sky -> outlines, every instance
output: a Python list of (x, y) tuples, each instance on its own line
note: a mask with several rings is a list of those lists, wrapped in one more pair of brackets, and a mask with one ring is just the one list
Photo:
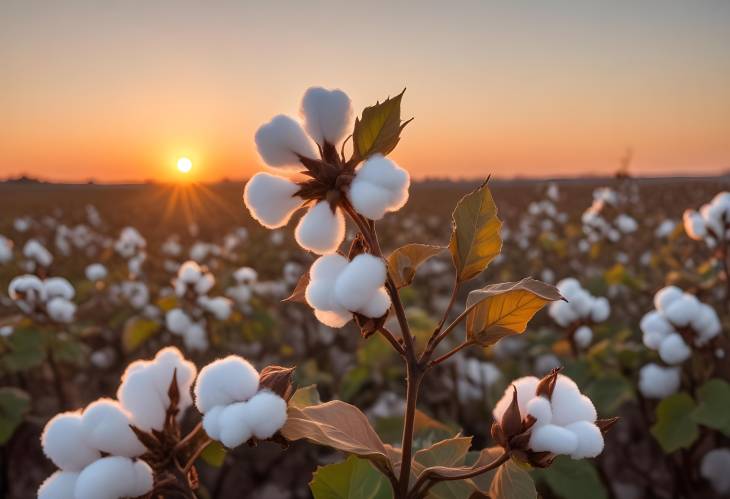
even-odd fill
[(0, 5), (0, 178), (24, 174), (62, 181), (94, 180), (108, 182), (177, 179), (176, 160), (185, 155), (194, 163), (189, 176), (202, 181), (245, 178), (262, 167), (252, 139), (257, 128), (278, 113), (298, 114), (300, 97), (309, 85), (346, 90), (357, 111), (405, 88), (403, 117), (414, 117), (392, 157), (416, 177), (555, 176), (611, 174), (629, 147), (633, 152), (632, 173), (641, 175), (714, 173), (730, 170), (730, 1), (621, 0), (443, 1), (278, 2), (170, 1), (66, 1), (4, 0)]

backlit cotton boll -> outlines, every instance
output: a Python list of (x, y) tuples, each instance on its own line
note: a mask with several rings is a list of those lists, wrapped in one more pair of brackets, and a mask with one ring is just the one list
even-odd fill
[(247, 361), (239, 356), (231, 355), (222, 359), (218, 359), (201, 369), (194, 388), (196, 406), (201, 413), (206, 413), (215, 406), (226, 405), (234, 402), (247, 400), (256, 394), (259, 384), (259, 375), (256, 369)]
[(379, 220), (388, 212), (397, 211), (408, 201), (410, 180), (408, 172), (397, 165), (391, 160), (377, 153), (365, 161), (356, 171), (355, 177), (350, 187), (349, 194), (350, 201), (357, 212), (372, 220)]
[(253, 176), (245, 185), (243, 199), (253, 218), (262, 225), (271, 229), (281, 227), (287, 224), (292, 215), (303, 203), (303, 199), (295, 195), (299, 188), (297, 184), (283, 177), (261, 172)]
[(298, 244), (304, 248), (317, 254), (324, 254), (333, 252), (339, 247), (345, 236), (345, 218), (340, 209), (333, 210), (327, 201), (320, 201), (309, 208), (298, 224), (295, 231), (295, 237)]
[(98, 460), (86, 467), (78, 476), (74, 490), (74, 499), (116, 499), (142, 496), (152, 491), (154, 479), (153, 473), (148, 464), (140, 460), (133, 460), (125, 457), (115, 456), (110, 456)]
[(173, 347), (168, 347), (159, 351), (153, 360), (147, 361), (138, 360), (129, 365), (122, 377), (122, 382), (117, 392), (117, 397), (124, 409), (130, 413), (134, 424), (145, 431), (152, 429), (161, 430), (164, 424), (165, 415), (170, 402), (167, 394), (175, 372), (180, 395), (179, 408), (181, 417), (187, 407), (191, 405), (192, 401), (190, 389), (196, 373), (195, 365), (185, 360), (179, 350)]
[(691, 239), (700, 240), (704, 239), (707, 235), (706, 225), (701, 214), (694, 210), (686, 210), (683, 215), (683, 223), (686, 233)]
[(342, 90), (328, 90), (321, 87), (311, 87), (305, 93), (302, 99), (300, 112), (304, 121), (304, 127), (306, 131), (320, 146), (324, 146), (325, 141), (332, 145), (337, 145), (350, 130), (352, 115), (352, 108), (350, 99)]
[(309, 158), (317, 157), (316, 148), (299, 123), (290, 117), (283, 115), (277, 115), (268, 123), (261, 126), (255, 134), (255, 141), (259, 155), (268, 166), (275, 167), (295, 167), (300, 166), (299, 155)]
[(59, 468), (65, 471), (80, 471), (85, 467), (101, 457), (99, 450), (90, 446), (84, 438), (84, 430), (82, 426), (82, 416), (76, 412), (66, 412), (55, 416), (45, 426), (41, 439), (41, 443), (44, 454)]
[(651, 363), (644, 366), (640, 369), (638, 386), (640, 391), (645, 397), (655, 399), (663, 399), (677, 392), (679, 388), (681, 379), (681, 372), (679, 367), (663, 367), (655, 363)]
[(130, 427), (131, 421), (131, 416), (117, 401), (109, 399), (99, 399), (88, 406), (84, 409), (81, 420), (81, 426), (83, 433), (83, 439), (93, 448), (108, 454), (127, 457), (135, 457), (145, 453), (145, 448), (139, 441)]

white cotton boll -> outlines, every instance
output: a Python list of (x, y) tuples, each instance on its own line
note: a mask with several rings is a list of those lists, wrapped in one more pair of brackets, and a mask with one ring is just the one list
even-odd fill
[(247, 402), (248, 410), (245, 414), (247, 426), (251, 429), (253, 436), (259, 439), (267, 439), (271, 437), (283, 426), (287, 419), (287, 404), (284, 399), (272, 392), (267, 390), (263, 390), (257, 394)]
[(100, 281), (104, 279), (108, 274), (107, 270), (105, 266), (99, 263), (95, 263), (87, 266), (85, 270), (85, 275), (88, 280), (94, 282)]
[(255, 135), (255, 141), (259, 155), (266, 164), (272, 167), (297, 167), (301, 166), (298, 155), (310, 158), (318, 157), (316, 149), (298, 122), (285, 115), (277, 115), (270, 122), (263, 125), (258, 129)]
[(664, 367), (654, 363), (651, 363), (644, 366), (640, 369), (638, 386), (640, 391), (645, 397), (655, 399), (662, 399), (677, 392), (679, 388), (681, 379), (681, 370), (677, 367)]
[(63, 298), (58, 297), (50, 300), (46, 305), (46, 310), (49, 316), (53, 321), (61, 323), (69, 323), (73, 321), (76, 309), (76, 305), (73, 303)]
[(396, 211), (404, 206), (408, 199), (408, 191), (410, 184), (410, 177), (408, 172), (389, 159), (377, 154), (365, 161), (357, 170), (348, 194), (350, 201), (357, 212), (372, 220), (382, 219), (386, 212)]
[(526, 406), (526, 413), (532, 416), (536, 419), (535, 427), (550, 424), (552, 419), (552, 410), (550, 401), (546, 398), (538, 395), (529, 401)]
[(189, 260), (182, 264), (178, 270), (177, 277), (180, 282), (187, 284), (194, 284), (200, 279), (202, 272), (200, 267), (197, 262)]
[(294, 194), (300, 189), (297, 184), (285, 178), (267, 173), (261, 172), (253, 176), (245, 185), (243, 199), (253, 218), (262, 225), (271, 229), (281, 227), (287, 224), (292, 215), (301, 205), (303, 200)]
[(679, 288), (675, 286), (668, 286), (663, 288), (656, 293), (654, 297), (654, 305), (657, 310), (665, 310), (673, 303), (684, 295), (684, 292)]
[(349, 262), (344, 256), (337, 254), (332, 254), (319, 257), (310, 268), (310, 276), (312, 280), (321, 280), (334, 281), (346, 267)]
[(691, 355), (691, 350), (685, 342), (681, 335), (677, 333), (671, 334), (661, 341), (658, 352), (661, 359), (668, 364), (673, 365), (679, 364), (688, 359)]
[(534, 429), (531, 433), (528, 447), (536, 452), (549, 452), (568, 455), (574, 452), (578, 446), (578, 438), (574, 433), (560, 426), (549, 424)]
[(566, 376), (562, 375), (558, 375), (554, 389), (551, 398), (551, 403), (553, 411), (552, 423), (563, 426), (578, 421), (585, 421), (594, 422), (597, 417), (596, 410), (591, 400), (587, 397), (581, 394), (579, 389), (575, 382)]
[(227, 320), (230, 316), (232, 304), (228, 298), (220, 297), (210, 298), (206, 296), (201, 296), (198, 301), (198, 302), (205, 310), (211, 314), (218, 320)]
[(718, 494), (727, 494), (730, 490), (730, 473), (727, 472), (730, 470), (730, 448), (717, 448), (709, 451), (703, 456), (700, 467), (700, 474), (711, 483), (712, 486)]
[(643, 333), (643, 342), (647, 347), (655, 350), (658, 349), (661, 342), (666, 336), (675, 332), (673, 327), (659, 311), (654, 310), (644, 315), (640, 322), (640, 328)]
[(23, 250), (23, 255), (27, 258), (34, 261), (44, 267), (49, 267), (53, 260), (53, 256), (40, 242), (34, 239), (29, 239), (26, 243)]
[(335, 283), (335, 294), (337, 301), (350, 311), (357, 311), (364, 307), (372, 298), (375, 291), (384, 285), (387, 273), (385, 265), (382, 259), (367, 253), (363, 253), (355, 257), (340, 274)]
[(590, 344), (593, 337), (593, 333), (590, 327), (584, 325), (580, 327), (575, 331), (574, 335), (574, 339), (576, 344), (579, 348), (583, 349), (587, 348)]
[(192, 324), (185, 332), (183, 336), (183, 342), (187, 350), (192, 351), (205, 351), (208, 349), (209, 345), (206, 328), (205, 330), (204, 322), (198, 322)]
[(579, 317), (586, 317), (590, 315), (593, 302), (593, 298), (587, 291), (583, 290), (579, 290), (572, 295), (568, 300), (570, 306), (575, 310)]
[(700, 240), (704, 239), (707, 235), (707, 231), (705, 222), (701, 214), (694, 210), (685, 210), (683, 217), (683, 223), (686, 233), (691, 239)]
[(39, 488), (37, 495), (38, 499), (75, 499), (74, 494), (76, 483), (80, 472), (56, 471), (43, 482)]
[(41, 442), (44, 453), (57, 467), (65, 471), (78, 471), (102, 456), (99, 451), (85, 444), (81, 415), (77, 413), (67, 412), (58, 414), (47, 423), (41, 437)]
[(36, 275), (22, 275), (12, 279), (8, 287), (8, 295), (13, 300), (23, 300), (33, 304), (47, 300), (46, 299), (46, 292), (42, 281)]
[(625, 214), (621, 214), (614, 220), (619, 230), (624, 233), (627, 234), (635, 232), (638, 228), (638, 224), (634, 218), (630, 216)]
[(111, 456), (100, 459), (88, 466), (79, 474), (75, 488), (74, 499), (119, 499), (129, 497), (137, 497), (147, 494), (152, 490), (154, 478), (151, 468), (144, 462), (140, 460), (134, 460), (119, 456)]
[(9, 239), (1, 235), (0, 236), (0, 264), (5, 264), (13, 259), (13, 242)]
[(197, 294), (202, 295), (206, 294), (212, 289), (215, 284), (215, 280), (214, 276), (210, 273), (204, 273), (201, 277), (195, 284), (195, 290)]
[(242, 305), (249, 303), (253, 295), (253, 292), (250, 286), (242, 284), (228, 288), (225, 292), (226, 296), (227, 296), (238, 304)]
[(255, 283), (258, 279), (258, 274), (256, 270), (250, 267), (241, 267), (234, 272), (233, 276), (235, 281), (240, 284), (244, 284), (249, 285)]
[(349, 132), (352, 115), (351, 99), (341, 90), (328, 90), (321, 87), (311, 87), (304, 94), (301, 105), (301, 114), (304, 120), (304, 127), (307, 133), (319, 144), (323, 146), (325, 141), (336, 146), (345, 136)]
[(593, 322), (598, 323), (607, 320), (610, 314), (610, 304), (606, 297), (599, 297), (594, 300), (593, 301), (591, 309), (591, 318)]
[(579, 421), (566, 426), (565, 429), (570, 431), (577, 436), (577, 446), (575, 450), (569, 454), (571, 458), (576, 459), (592, 458), (598, 456), (602, 451), (604, 447), (604, 441), (603, 436), (600, 430), (595, 424), (585, 421)]
[(220, 442), (228, 448), (234, 448), (249, 440), (253, 435), (251, 428), (248, 426), (249, 414), (248, 402), (239, 402), (228, 405), (222, 412), (219, 418), (220, 436)]
[(561, 300), (550, 303), (548, 312), (555, 322), (562, 327), (565, 327), (580, 318), (577, 313), (569, 303)]
[(183, 335), (190, 326), (191, 324), (191, 320), (183, 310), (178, 308), (167, 311), (165, 319), (167, 328), (174, 334)]
[(518, 405), (521, 416), (526, 414), (526, 407), (529, 401), (534, 398), (539, 379), (533, 376), (526, 376), (513, 381), (506, 389), (501, 399), (498, 401), (493, 410), (493, 415), (496, 421), (501, 421), (503, 414), (512, 402), (513, 394), (513, 385), (517, 392)]
[(697, 335), (695, 342), (698, 346), (702, 346), (721, 332), (722, 326), (717, 314), (713, 308), (706, 304), (700, 304), (699, 313), (691, 319), (691, 325)]
[(323, 324), (332, 328), (340, 328), (347, 324), (352, 318), (352, 313), (344, 309), (328, 311), (320, 310), (316, 309), (314, 313), (316, 318)]
[(70, 300), (74, 297), (75, 293), (74, 287), (71, 284), (67, 279), (60, 277), (54, 277), (46, 279), (43, 283), (46, 291), (47, 299), (58, 297)]
[(99, 399), (85, 408), (82, 415), (81, 425), (85, 442), (91, 447), (109, 454), (127, 457), (135, 457), (145, 453), (145, 448), (137, 438), (129, 426), (131, 422), (130, 416), (117, 401), (109, 399)]
[(239, 356), (230, 355), (222, 359), (219, 359), (207, 365), (200, 372), (194, 390), (196, 406), (200, 412), (204, 413), (216, 406), (229, 404), (233, 402), (244, 401), (254, 396), (258, 390), (259, 382), (259, 373), (248, 361)]
[(317, 254), (322, 254), (335, 252), (345, 238), (345, 220), (341, 210), (337, 209), (333, 211), (328, 202), (321, 201), (309, 208), (305, 214), (300, 220), (295, 230), (295, 238), (298, 244), (304, 248)]
[(374, 318), (379, 318), (386, 314), (390, 308), (391, 302), (390, 297), (384, 286), (376, 290), (370, 299), (364, 306), (357, 310), (357, 312), (367, 317)]
[(221, 405), (210, 408), (206, 413), (205, 411), (202, 422), (204, 430), (209, 437), (214, 440), (220, 440), (220, 435), (221, 431), (220, 424), (220, 417), (226, 406)]

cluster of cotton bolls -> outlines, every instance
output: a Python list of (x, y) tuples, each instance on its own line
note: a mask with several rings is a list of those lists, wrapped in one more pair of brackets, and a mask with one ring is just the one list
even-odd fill
[(45, 246), (36, 239), (29, 239), (25, 244), (23, 248), (23, 255), (26, 260), (24, 263), (25, 269), (29, 272), (33, 272), (39, 268), (47, 269), (53, 261), (53, 256)]
[(689, 209), (684, 212), (683, 217), (683, 221), (686, 233), (691, 238), (697, 240), (705, 240), (707, 244), (711, 249), (726, 241), (730, 235), (730, 192), (721, 192), (714, 197), (710, 202), (702, 206), (699, 211)]
[(582, 215), (581, 219), (583, 224), (583, 229), (589, 243), (595, 243), (603, 239), (607, 239), (612, 242), (618, 242), (624, 234), (630, 234), (638, 231), (638, 224), (636, 220), (629, 215), (622, 213), (616, 215), (612, 217), (608, 212), (617, 210), (619, 206), (619, 196), (617, 192), (609, 188), (599, 188), (594, 191), (592, 204)]
[(122, 229), (118, 238), (114, 244), (114, 248), (119, 255), (127, 260), (129, 273), (133, 275), (137, 275), (141, 273), (141, 268), (146, 258), (146, 241), (136, 228), (129, 226)]
[(174, 284), (174, 292), (182, 302), (180, 307), (168, 311), (165, 318), (167, 327), (172, 333), (181, 336), (186, 347), (191, 350), (207, 350), (208, 344), (205, 313), (209, 314), (217, 320), (226, 320), (230, 316), (232, 305), (230, 299), (223, 297), (209, 297), (208, 293), (216, 283), (213, 275), (193, 261), (186, 261), (179, 269)]
[(258, 372), (249, 362), (239, 356), (232, 355), (208, 364), (200, 372), (194, 390), (196, 407), (203, 415), (203, 427), (209, 437), (222, 443), (227, 447), (232, 448), (242, 444), (253, 437), (264, 440), (271, 437), (285, 424), (287, 417), (287, 403), (283, 398), (267, 389), (260, 389)]
[(591, 325), (605, 321), (610, 313), (610, 305), (606, 297), (595, 297), (582, 287), (575, 278), (567, 278), (557, 282), (557, 288), (567, 301), (557, 301), (550, 304), (549, 314), (557, 324), (563, 327), (574, 327), (573, 339), (578, 347), (584, 348), (591, 344), (593, 337)]
[(92, 244), (95, 238), (95, 234), (88, 226), (81, 224), (71, 227), (61, 224), (56, 229), (54, 242), (56, 247), (61, 254), (65, 256), (69, 256), (74, 248), (78, 250), (85, 250), (88, 254), (93, 253), (94, 248)]
[(233, 275), (235, 285), (228, 287), (225, 292), (226, 296), (233, 300), (239, 307), (246, 308), (248, 305), (254, 293), (254, 287), (258, 280), (258, 274), (255, 269), (248, 267), (241, 267), (234, 272)]
[(711, 306), (702, 303), (693, 295), (686, 293), (674, 286), (668, 286), (658, 291), (654, 298), (655, 310), (648, 313), (641, 319), (640, 325), (643, 335), (643, 343), (650, 349), (658, 351), (660, 358), (669, 365), (677, 365), (682, 363), (690, 357), (692, 352), (691, 346), (700, 347), (706, 346), (711, 340), (720, 334), (722, 327), (716, 312)]
[(150, 292), (148, 287), (144, 282), (135, 280), (128, 280), (120, 283), (111, 285), (109, 289), (110, 298), (116, 302), (125, 302), (135, 309), (140, 310), (147, 308), (150, 304)]
[(528, 416), (534, 417), (536, 423), (531, 427), (528, 448), (535, 452), (549, 452), (554, 454), (567, 455), (574, 459), (595, 457), (603, 451), (604, 442), (602, 433), (596, 424), (597, 416), (596, 410), (591, 400), (581, 393), (577, 385), (570, 378), (558, 374), (551, 397), (536, 394), (540, 380), (532, 376), (520, 378), (514, 381), (497, 403), (493, 411), (493, 415), (496, 421), (500, 421), (513, 399), (513, 386), (516, 391), (520, 416), (523, 420)]
[(145, 449), (131, 429), (130, 424), (144, 431), (163, 430), (170, 402), (168, 391), (173, 379), (177, 381), (180, 398), (178, 406), (180, 416), (192, 403), (190, 389), (196, 374), (195, 365), (185, 360), (177, 349), (169, 347), (158, 352), (152, 361), (136, 361), (127, 367), (116, 395), (118, 400), (100, 399), (87, 406), (83, 411), (62, 413), (50, 420), (45, 427), (41, 441), (44, 452), (60, 470), (49, 477), (41, 486), (38, 492), (39, 498), (108, 499), (143, 496), (152, 490), (154, 477), (148, 464), (136, 458), (144, 453)]
[[(258, 152), (267, 165), (278, 169), (281, 174), (257, 173), (247, 182), (244, 192), (244, 201), (254, 219), (269, 229), (285, 226), (293, 214), (304, 206), (309, 207), (295, 229), (296, 240), (303, 248), (318, 254), (326, 254), (336, 250), (345, 237), (345, 217), (338, 203), (330, 200), (340, 196), (321, 193), (312, 198), (304, 197), (306, 189), (291, 174), (293, 169), (303, 170), (301, 158), (313, 160), (319, 156), (318, 151), (338, 150), (338, 146), (349, 132), (353, 114), (349, 97), (342, 91), (314, 87), (306, 91), (301, 104), (302, 124), (285, 115), (278, 115), (256, 132), (255, 140)], [(353, 172), (342, 169), (339, 173), (347, 174), (331, 188), (344, 194), (358, 213), (373, 220), (381, 219), (386, 213), (400, 209), (407, 202), (410, 179), (408, 173), (389, 159), (379, 155), (372, 155)]]
[(73, 321), (77, 306), (71, 301), (75, 294), (74, 288), (66, 278), (53, 277), (42, 280), (34, 275), (27, 274), (15, 278), (9, 283), (8, 294), (22, 312), (29, 315), (41, 314), (46, 316), (51, 320), (58, 323), (69, 323)]
[(390, 298), (384, 286), (387, 274), (383, 260), (369, 254), (359, 254), (350, 261), (337, 253), (318, 258), (310, 269), (310, 280), (305, 293), (306, 301), (315, 311), (315, 316), (324, 324), (331, 327), (342, 327), (351, 320), (354, 312), (370, 318), (379, 318), (387, 313), (391, 305)]
[(453, 364), (457, 367), (457, 387), (459, 398), (464, 401), (475, 400), (484, 400), (487, 395), (489, 388), (500, 382), (503, 377), (501, 372), (495, 364), (472, 357), (455, 356)]
[(10, 262), (13, 258), (13, 241), (1, 235), (0, 236), (0, 265)]
[(212, 258), (220, 256), (222, 252), (221, 248), (217, 245), (212, 243), (201, 241), (196, 241), (191, 247), (189, 253), (189, 258), (194, 261), (202, 264)]

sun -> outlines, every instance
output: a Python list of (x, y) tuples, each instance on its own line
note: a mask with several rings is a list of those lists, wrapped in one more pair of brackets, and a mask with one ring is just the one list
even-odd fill
[(182, 157), (178, 159), (177, 164), (177, 168), (180, 172), (184, 173), (188, 173), (191, 169), (192, 167), (192, 163), (190, 159), (186, 157)]

